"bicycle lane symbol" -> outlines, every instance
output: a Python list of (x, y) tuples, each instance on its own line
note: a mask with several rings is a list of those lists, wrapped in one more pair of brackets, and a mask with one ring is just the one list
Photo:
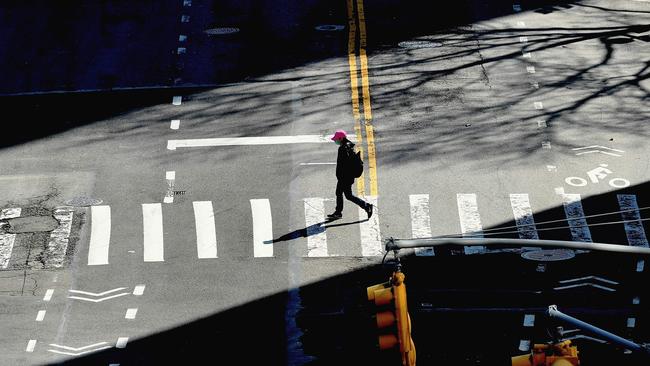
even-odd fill
[[(610, 169), (607, 169), (608, 165), (606, 164), (598, 164), (600, 166), (586, 172), (589, 182), (587, 179), (580, 177), (573, 176), (565, 178), (565, 183), (572, 186), (577, 187), (582, 187), (588, 185), (590, 181), (595, 184), (599, 183), (600, 181), (605, 179), (609, 175), (613, 173)], [(609, 180), (608, 183), (611, 187), (616, 188), (624, 188), (629, 186), (630, 184), (629, 180), (620, 177), (616, 177)]]

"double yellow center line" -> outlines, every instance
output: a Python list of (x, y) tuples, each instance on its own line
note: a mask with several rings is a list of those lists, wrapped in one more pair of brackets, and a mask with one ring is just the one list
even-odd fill
[[(355, 123), (354, 127), (357, 138), (357, 146), (364, 157), (364, 137), (361, 133), (365, 132), (365, 137), (367, 153), (367, 161), (369, 184), (369, 190), (366, 190), (366, 176), (365, 172), (357, 181), (357, 189), (360, 196), (368, 195), (377, 197), (377, 176), (376, 153), (374, 139), (374, 132), (372, 124), (372, 115), (368, 71), (368, 62), (366, 52), (366, 30), (363, 0), (347, 0), (349, 30), (348, 47), (348, 58), (350, 73), (350, 81), (353, 115)], [(360, 71), (361, 77), (362, 102), (363, 108), (363, 118), (360, 112), (358, 71)], [(358, 55), (356, 46), (357, 38), (357, 28), (359, 32), (359, 44)], [(362, 131), (362, 118), (363, 120), (364, 131)], [(359, 63), (360, 68), (356, 68)]]

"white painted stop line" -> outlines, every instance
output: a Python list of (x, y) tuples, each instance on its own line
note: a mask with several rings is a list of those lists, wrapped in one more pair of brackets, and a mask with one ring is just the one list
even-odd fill
[(215, 227), (213, 206), (211, 201), (195, 201), (193, 203), (195, 219), (197, 242), (197, 248), (198, 258), (217, 258), (217, 246), (216, 231)]
[(143, 243), (144, 247), (144, 262), (157, 262), (164, 261), (163, 223), (162, 208), (160, 203), (155, 203), (153, 204), (142, 204), (143, 216), (143, 227), (144, 239)]
[(105, 265), (109, 263), (108, 260), (110, 240), (111, 224), (111, 215), (110, 206), (102, 205), (104, 206), (91, 206), (91, 234), (89, 246), (88, 261), (88, 265)]
[[(177, 148), (200, 147), (236, 146), (257, 145), (293, 144), (318, 143), (332, 143), (330, 135), (297, 135), (293, 136), (277, 136), (255, 137), (241, 137), (219, 138), (190, 139), (168, 140), (167, 148), (170, 150), (176, 150)], [(355, 135), (348, 135), (348, 139), (353, 142), (356, 141)]]

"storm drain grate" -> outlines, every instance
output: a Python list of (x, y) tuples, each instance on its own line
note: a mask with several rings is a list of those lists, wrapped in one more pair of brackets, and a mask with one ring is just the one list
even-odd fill
[(88, 197), (75, 197), (65, 202), (66, 205), (71, 206), (85, 207), (87, 206), (98, 205), (102, 203), (103, 201), (99, 199), (95, 199)]
[(522, 253), (521, 257), (525, 259), (537, 261), (559, 261), (571, 259), (575, 257), (574, 251), (565, 249), (558, 249), (554, 250), (541, 250), (527, 251)]

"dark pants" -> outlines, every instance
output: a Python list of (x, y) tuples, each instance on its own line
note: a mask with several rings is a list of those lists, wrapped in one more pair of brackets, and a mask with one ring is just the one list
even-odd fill
[(336, 187), (336, 207), (335, 212), (342, 213), (343, 207), (343, 195), (345, 195), (346, 199), (356, 204), (361, 208), (366, 209), (368, 204), (364, 201), (357, 197), (353, 195), (352, 190), (352, 185), (354, 182), (341, 181), (339, 180)]

